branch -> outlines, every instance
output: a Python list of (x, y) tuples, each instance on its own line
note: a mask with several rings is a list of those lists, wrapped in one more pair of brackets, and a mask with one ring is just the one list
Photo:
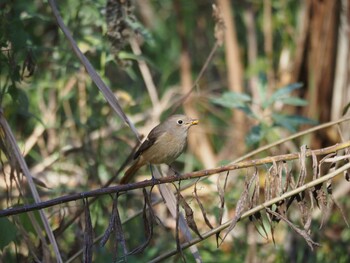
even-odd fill
[[(350, 162), (340, 168), (320, 178), (310, 182), (297, 188), (290, 191), (278, 197), (274, 198), (243, 213), (241, 219), (243, 219), (255, 214), (255, 213), (281, 201), (287, 198), (297, 194), (317, 185), (325, 182), (331, 179), (345, 171), (350, 169)], [(182, 250), (187, 248), (202, 241), (220, 232), (231, 225), (232, 220), (228, 220), (228, 221), (221, 225), (201, 235), (203, 239), (199, 238), (196, 238), (189, 242), (184, 243), (181, 247)], [(178, 253), (177, 248), (155, 258), (148, 263), (152, 263), (159, 262), (174, 255)]]
[[(177, 181), (185, 180), (203, 177), (223, 172), (228, 171), (257, 166), (274, 162), (283, 161), (294, 160), (299, 158), (299, 153), (292, 153), (283, 155), (268, 157), (256, 160), (244, 161), (237, 163), (210, 169), (187, 173), (180, 176), (172, 176), (156, 179), (147, 180), (140, 182), (97, 189), (89, 191), (64, 196), (50, 200), (34, 204), (21, 206), (0, 210), (0, 217), (3, 217), (41, 209), (85, 198), (129, 191), (131, 190), (144, 188), (150, 186), (161, 184), (170, 183)], [(312, 154), (317, 155), (324, 155), (335, 152), (350, 147), (350, 141), (337, 144), (329, 147), (316, 150), (306, 150), (306, 157), (312, 156)]]

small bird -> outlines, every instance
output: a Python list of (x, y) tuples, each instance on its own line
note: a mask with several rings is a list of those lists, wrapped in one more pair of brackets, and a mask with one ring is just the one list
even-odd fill
[(134, 156), (134, 161), (130, 168), (125, 173), (124, 177), (121, 179), (120, 184), (125, 184), (129, 182), (138, 169), (147, 164), (162, 164), (164, 163), (169, 165), (178, 158), (178, 157), (185, 149), (187, 142), (188, 129), (193, 125), (196, 125), (200, 122), (196, 119), (192, 119), (184, 115), (172, 115), (162, 123), (153, 128), (145, 140), (136, 152)]

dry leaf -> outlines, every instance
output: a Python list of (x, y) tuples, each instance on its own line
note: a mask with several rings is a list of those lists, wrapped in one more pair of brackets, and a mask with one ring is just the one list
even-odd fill
[(179, 191), (179, 197), (180, 203), (183, 208), (185, 212), (185, 215), (186, 221), (189, 227), (202, 239), (203, 239), (199, 231), (196, 223), (194, 219), (194, 214), (192, 209), (188, 204), (184, 198)]
[(203, 216), (205, 222), (207, 226), (211, 229), (215, 228), (211, 225), (211, 224), (208, 218), (207, 219), (207, 215), (203, 205), (197, 193), (197, 183), (199, 179), (198, 179), (195, 184), (194, 187), (194, 196), (199, 206)]
[(290, 221), (285, 217), (275, 212), (268, 208), (266, 208), (266, 210), (269, 214), (270, 213), (284, 221), (297, 233), (303, 237), (311, 249), (312, 251), (314, 247), (315, 246), (320, 246), (320, 245), (312, 240), (310, 236), (306, 231), (299, 228)]
[(256, 172), (248, 182), (248, 177), (246, 177), (245, 186), (245, 188), (240, 197), (236, 206), (235, 215), (222, 240), (221, 243), (222, 244), (226, 238), (229, 233), (230, 233), (237, 223), (241, 217), (241, 216), (245, 210), (248, 204), (249, 190), (250, 189), (252, 184), (256, 182), (254, 181), (257, 180), (257, 174)]
[[(154, 211), (153, 211), (149, 196), (145, 188), (143, 188), (144, 202), (143, 212), (142, 215), (143, 219), (145, 236), (146, 238), (145, 242), (136, 248), (132, 250), (129, 254), (135, 254), (142, 253), (149, 244), (152, 238), (153, 234), (153, 222), (155, 222), (155, 218)], [(152, 191), (153, 187), (152, 187), (150, 191), (150, 196)]]

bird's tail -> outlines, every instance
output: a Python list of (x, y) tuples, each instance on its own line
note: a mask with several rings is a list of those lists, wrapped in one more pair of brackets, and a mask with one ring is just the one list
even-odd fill
[(121, 178), (120, 184), (125, 184), (129, 183), (133, 176), (137, 171), (143, 164), (139, 161), (141, 160), (139, 159), (131, 165), (125, 173), (122, 179)]

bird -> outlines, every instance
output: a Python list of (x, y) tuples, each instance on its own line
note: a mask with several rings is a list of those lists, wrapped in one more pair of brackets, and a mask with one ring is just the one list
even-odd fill
[(153, 128), (134, 155), (133, 162), (126, 172), (120, 182), (120, 184), (127, 184), (132, 178), (135, 173), (143, 166), (147, 164), (157, 165), (160, 164), (166, 164), (170, 166), (171, 163), (175, 161), (184, 150), (187, 144), (187, 139), (188, 131), (190, 127), (199, 123), (199, 119), (193, 119), (181, 114), (177, 114), (169, 117), (162, 123)]

